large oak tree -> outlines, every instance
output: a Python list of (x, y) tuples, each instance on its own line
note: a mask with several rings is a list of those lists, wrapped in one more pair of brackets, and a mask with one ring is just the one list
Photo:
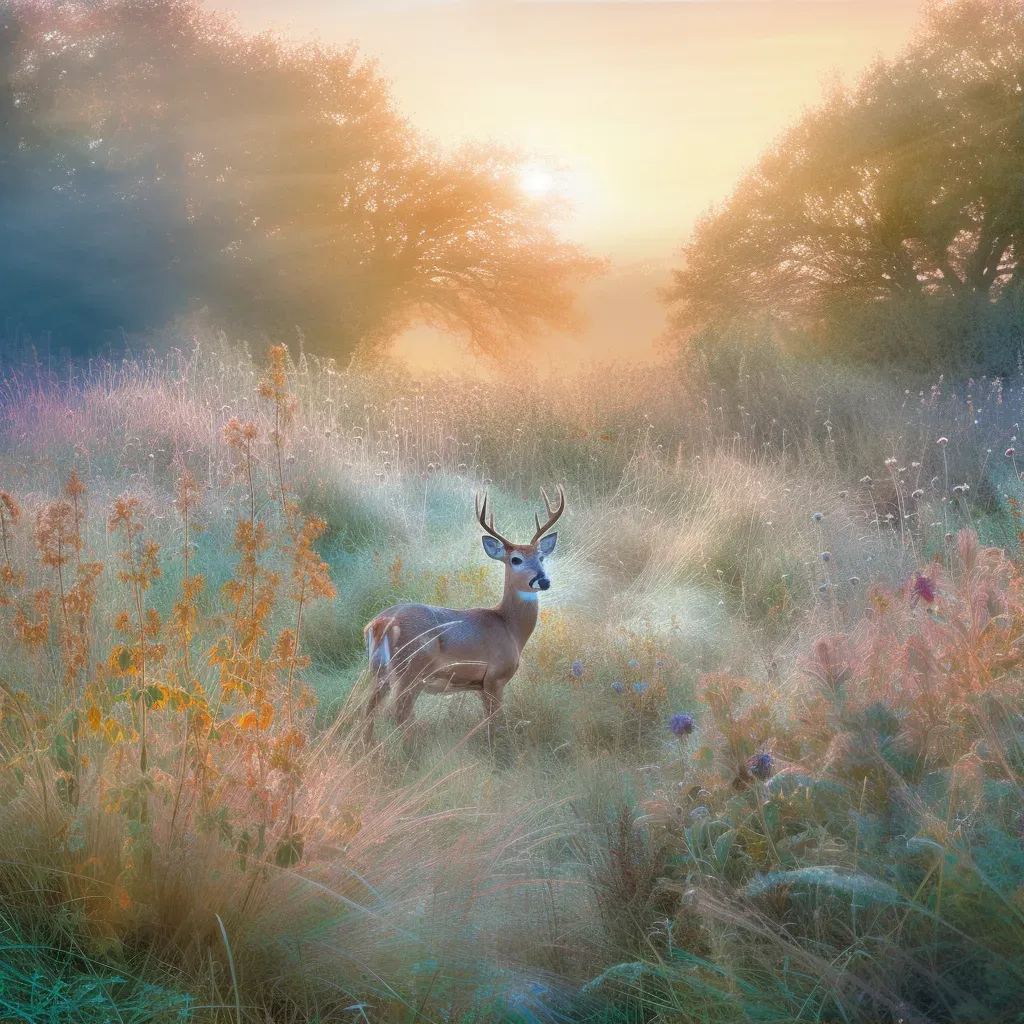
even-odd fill
[(554, 206), (526, 197), (518, 187), (519, 160), (515, 153), (476, 145), (449, 154), (419, 135), (396, 110), (377, 68), (351, 48), (289, 43), (271, 34), (249, 35), (187, 0), (0, 0), (0, 314), (33, 330), (53, 330), (65, 344), (86, 348), (111, 332), (157, 326), (186, 309), (200, 307), (227, 329), (287, 337), (300, 328), (310, 346), (331, 355), (377, 355), (405, 327), (419, 318), (463, 334), (483, 353), (500, 354), (548, 329), (574, 325), (573, 284), (596, 271), (597, 263), (558, 236)]
[(1011, 299), (1024, 281), (1024, 8), (1018, 0), (955, 0), (931, 5), (916, 40), (895, 60), (877, 60), (853, 89), (838, 89), (782, 136), (742, 180), (726, 203), (703, 217), (683, 251), (683, 263), (666, 295), (672, 310), (672, 330), (679, 339), (701, 329), (722, 332), (758, 325), (827, 342), (842, 319), (865, 314), (883, 317), (908, 304), (919, 313), (940, 308), (950, 315)]

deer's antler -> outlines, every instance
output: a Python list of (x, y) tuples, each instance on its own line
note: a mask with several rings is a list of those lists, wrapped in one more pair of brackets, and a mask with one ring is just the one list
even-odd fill
[(565, 510), (565, 496), (563, 488), (560, 484), (558, 487), (559, 501), (557, 508), (553, 508), (545, 489), (541, 489), (547, 512), (548, 518), (547, 522), (542, 526), (539, 519), (539, 514), (534, 514), (537, 527), (537, 531), (530, 543), (535, 544), (551, 529)]
[(480, 525), (488, 534), (499, 541), (508, 549), (512, 548), (514, 545), (494, 529), (494, 522), (493, 507), (490, 511), (490, 522), (487, 521), (488, 503), (488, 495), (484, 491), (482, 502), (479, 493), (475, 496), (475, 502), (476, 514)]

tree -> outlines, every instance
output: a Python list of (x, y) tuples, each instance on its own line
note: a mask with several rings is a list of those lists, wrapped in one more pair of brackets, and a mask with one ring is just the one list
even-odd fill
[(964, 315), (1019, 291), (1024, 268), (1024, 9), (1017, 0), (953, 0), (932, 4), (916, 42), (893, 61), (878, 60), (852, 90), (838, 89), (787, 132), (738, 186), (725, 205), (704, 215), (683, 251), (683, 262), (665, 296), (672, 309), (672, 332), (678, 339), (700, 330), (725, 331), (754, 321), (830, 344), (845, 320), (883, 316), (895, 303), (917, 308), (942, 306)]
[(573, 284), (596, 271), (599, 264), (557, 236), (554, 207), (527, 198), (516, 186), (518, 157), (510, 152), (475, 146), (450, 155), (421, 137), (397, 111), (375, 66), (350, 48), (288, 43), (272, 34), (247, 34), (189, 0), (0, 0), (0, 56), (6, 92), (0, 96), (0, 174), (4, 175), (0, 205), (0, 311), (84, 347), (111, 330), (157, 326), (189, 308), (201, 308), (226, 329), (280, 336), (300, 328), (312, 347), (328, 354), (373, 357), (416, 318), (442, 324), (487, 354), (499, 354), (546, 329), (574, 324)]

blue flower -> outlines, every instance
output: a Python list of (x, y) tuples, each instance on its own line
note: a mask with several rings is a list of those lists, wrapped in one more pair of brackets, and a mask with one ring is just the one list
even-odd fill
[(578, 679), (583, 676), (583, 663), (579, 658), (573, 661), (570, 671), (573, 677)]
[(666, 664), (665, 663), (664, 659), (660, 658), (659, 657), (656, 661), (656, 666), (658, 667), (662, 667)]
[(674, 715), (670, 718), (669, 725), (670, 729), (675, 736), (679, 737), (691, 734), (694, 728), (694, 721), (691, 715), (684, 713), (679, 713)]
[(631, 658), (628, 663), (628, 668), (632, 670), (636, 670), (641, 666), (638, 660), (634, 658)]
[(643, 695), (643, 693), (650, 684), (646, 681), (642, 681), (640, 682), (635, 682), (633, 685), (634, 690), (639, 694)]
[(759, 779), (766, 780), (772, 776), (774, 769), (774, 762), (771, 754), (767, 752), (762, 752), (750, 760), (749, 765), (751, 773)]
[(816, 512), (811, 515), (811, 519), (815, 522), (820, 522), (823, 520), (824, 516), (822, 512)]
[(624, 688), (623, 683), (617, 680), (611, 683), (611, 689), (615, 692), (619, 694), (623, 694)]
[(821, 553), (821, 557), (823, 562), (828, 563), (831, 559), (831, 554), (828, 550)]

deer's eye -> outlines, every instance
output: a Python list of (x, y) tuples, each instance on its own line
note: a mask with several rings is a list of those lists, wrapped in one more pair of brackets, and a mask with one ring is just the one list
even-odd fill
[(521, 556), (515, 555), (511, 557), (510, 561), (513, 566), (519, 566), (523, 564), (523, 560)]

